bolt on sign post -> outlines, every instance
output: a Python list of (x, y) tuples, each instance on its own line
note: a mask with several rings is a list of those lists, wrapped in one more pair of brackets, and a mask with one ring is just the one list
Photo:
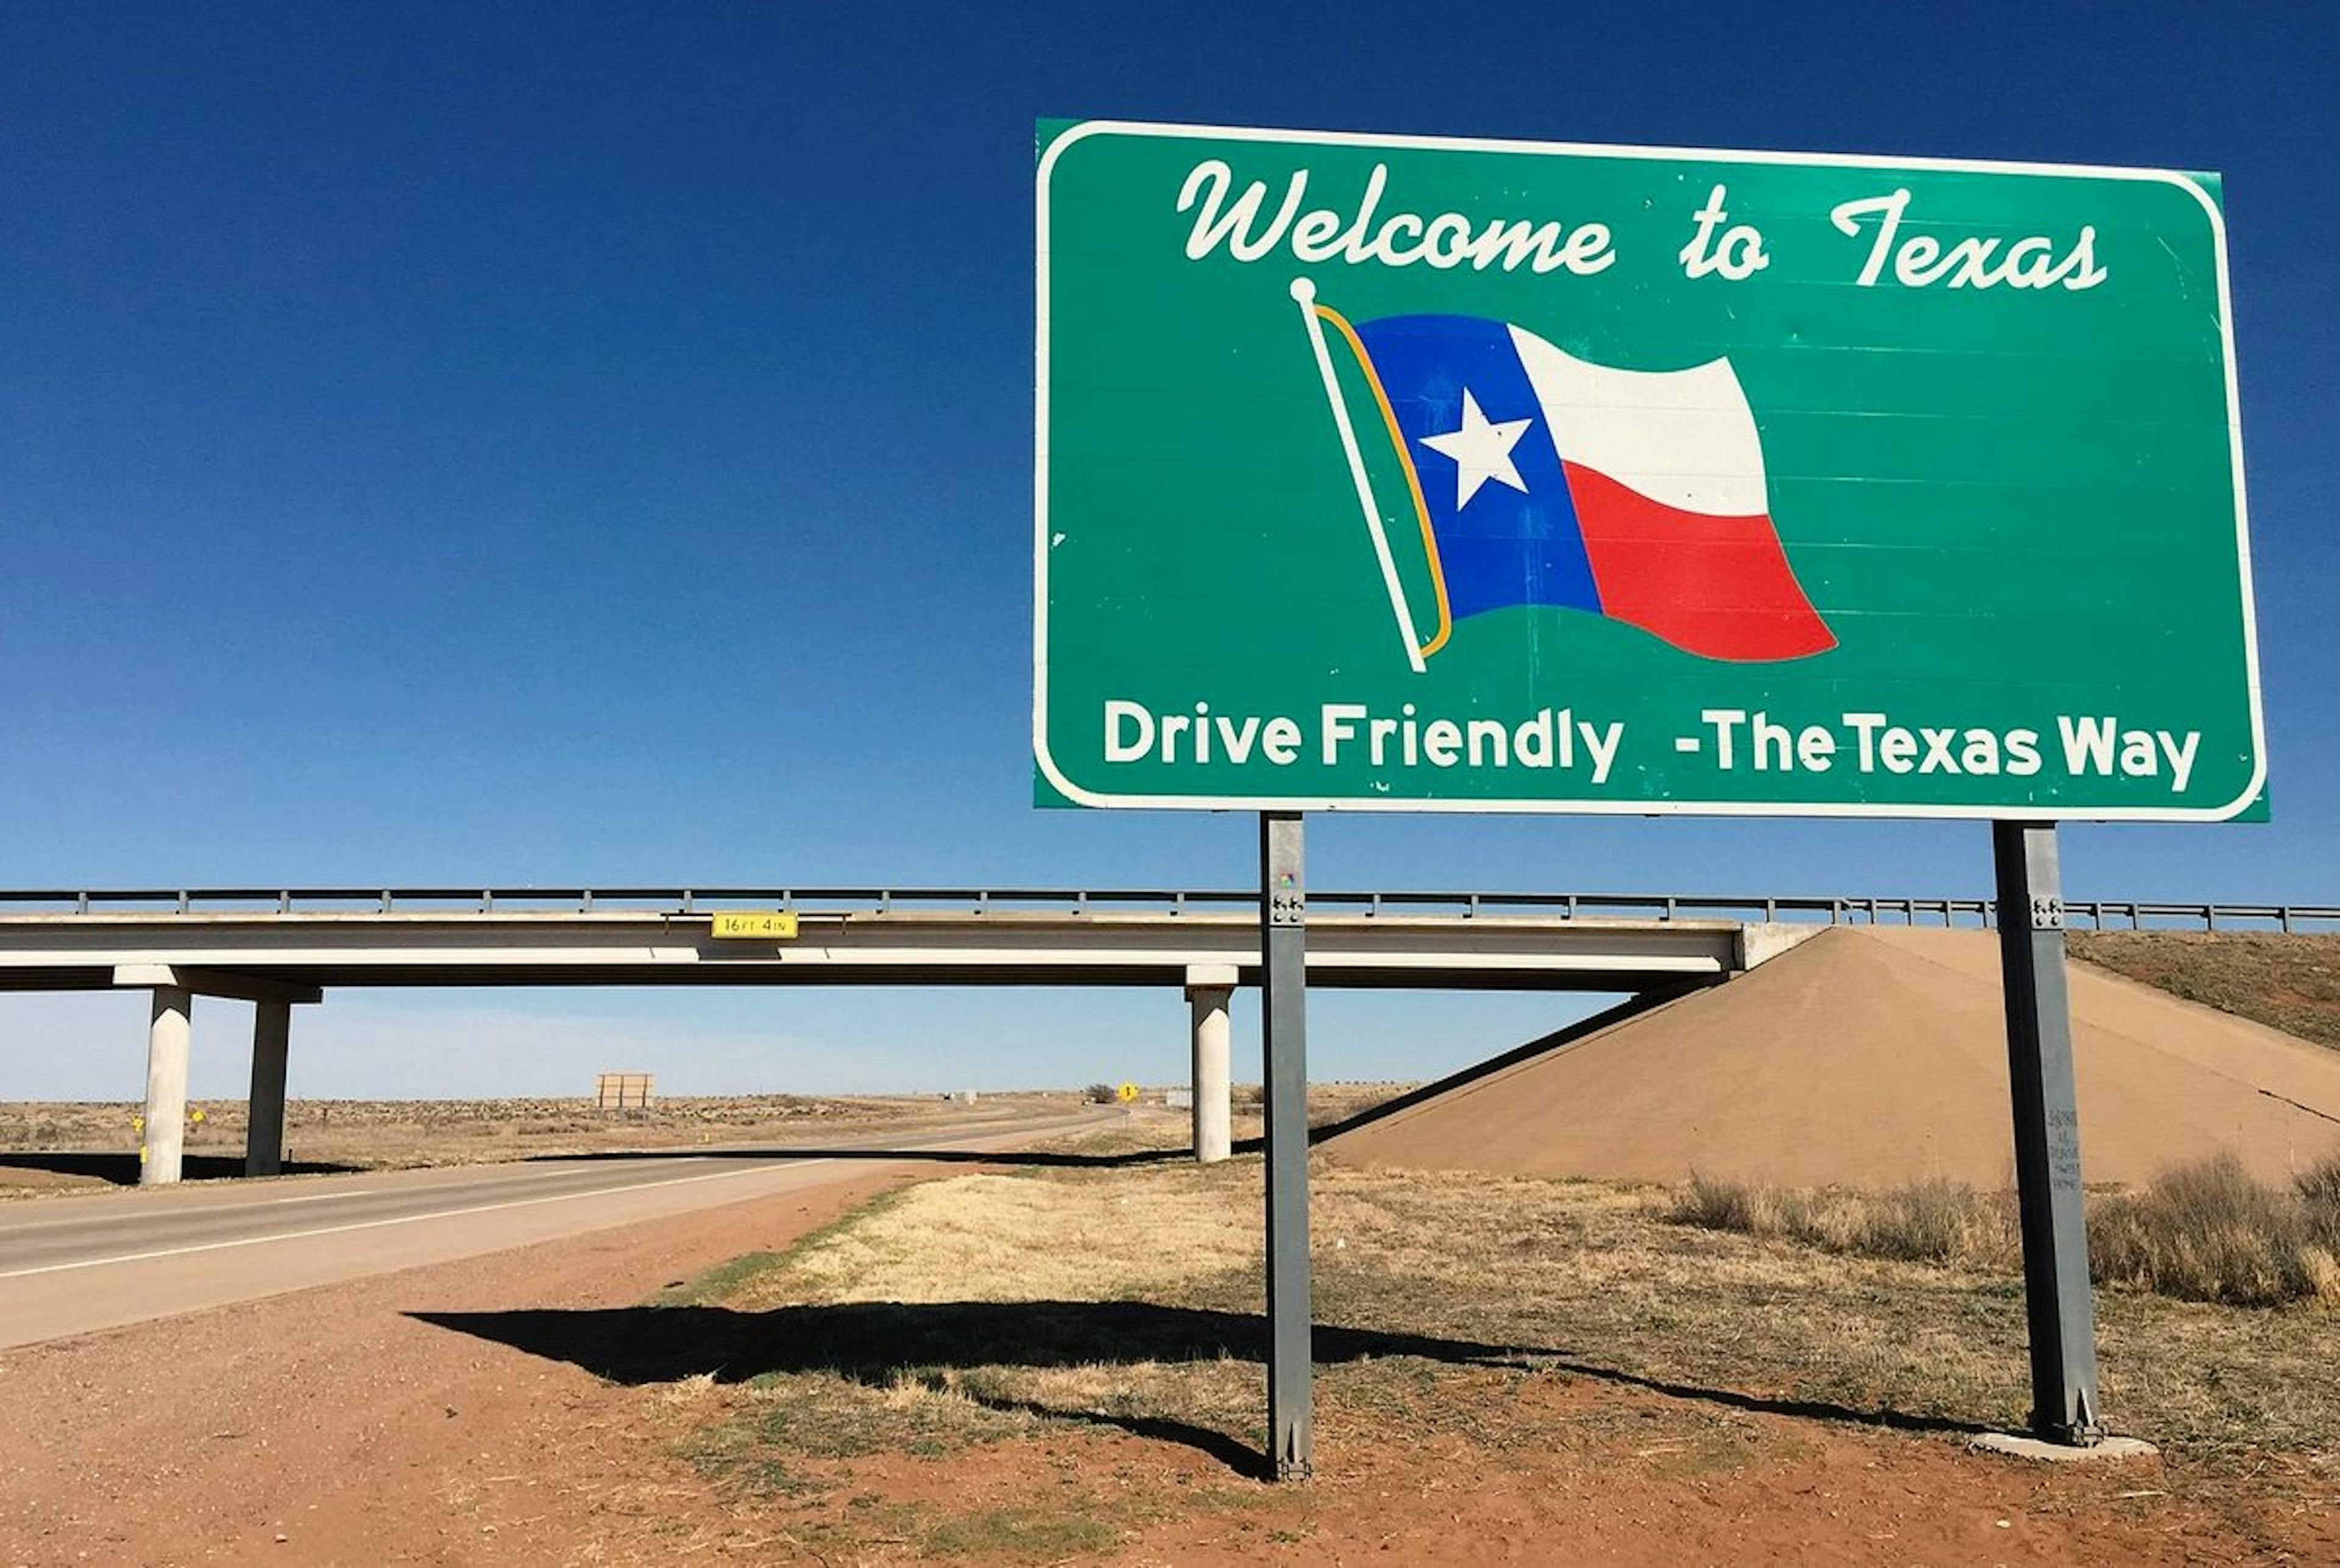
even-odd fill
[[(2059, 820), (2210, 820), (2264, 816), (2264, 765), (2224, 226), (2216, 177), (2135, 169), (1443, 140), (1086, 122), (1042, 124), (1038, 134), (1035, 759), (1041, 803), (1111, 807), (1968, 818), (2022, 825), (2023, 908), (2057, 908), (2051, 825)], [(2060, 985), (2009, 982), (2010, 1005), (2066, 1044), (2024, 1058), (2069, 1080)], [(2073, 1222), (2037, 1227), (2040, 1247), (2080, 1243)]]

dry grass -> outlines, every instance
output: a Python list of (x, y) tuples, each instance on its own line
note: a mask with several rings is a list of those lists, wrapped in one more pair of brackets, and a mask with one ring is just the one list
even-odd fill
[(2340, 935), (2166, 932), (2072, 932), (2067, 940), (2073, 956), (2176, 995), (2325, 1046), (2340, 1047)]
[(2231, 1155), (2170, 1170), (2140, 1193), (2107, 1197), (2093, 1207), (2089, 1220), (2091, 1262), (2097, 1279), (2185, 1299), (2246, 1306), (2268, 1306), (2310, 1299), (2340, 1304), (2340, 1157), (2310, 1168), (2289, 1192), (2259, 1185)]
[[(1416, 1082), (1380, 1081), (1325, 1081), (1308, 1084), (1308, 1122), (1313, 1128), (1341, 1121), (1420, 1087)], [(1251, 1106), (1256, 1109), (1260, 1097), (1260, 1086), (1242, 1086)]]
[[(2313, 1166), (2287, 1191), (2260, 1185), (2229, 1155), (2170, 1169), (2139, 1193), (2098, 1195), (2089, 1202), (2090, 1259), (2095, 1281), (2179, 1299), (2247, 1307), (2340, 1298), (2340, 1157)], [(1781, 1238), (1838, 1253), (1969, 1265), (2011, 1272), (2020, 1267), (2019, 1224), (2011, 1194), (1982, 1195), (1958, 1184), (1923, 1183), (1880, 1194), (1785, 1189), (1695, 1176), (1669, 1215), (1676, 1223), (1764, 1237)]]
[[(1044, 1151), (1100, 1156), (1186, 1150), (1192, 1146), (1190, 1113), (1143, 1103), (1133, 1109), (1125, 1121), (1106, 1130), (1086, 1130), (1040, 1142), (1035, 1146)], [(1308, 1123), (1314, 1129), (1344, 1120), (1419, 1087), (1412, 1083), (1374, 1081), (1311, 1083), (1308, 1087)], [(1259, 1084), (1237, 1084), (1231, 1088), (1231, 1136), (1238, 1146), (1259, 1140), (1265, 1131)]]
[[(1122, 1117), (1101, 1126), (1036, 1139), (1029, 1146), (1035, 1152), (1056, 1155), (1075, 1155), (1096, 1160), (1151, 1154), (1167, 1155), (1192, 1150), (1191, 1116), (1187, 1111), (1142, 1104), (1124, 1111)], [(1254, 1116), (1247, 1132), (1244, 1116), (1238, 1112), (1234, 1118), (1234, 1136), (1237, 1140), (1258, 1134), (1258, 1120)]]
[(809, 1240), (729, 1294), (727, 1305), (749, 1308), (787, 1303), (904, 1302), (1140, 1299), (1205, 1271), (1235, 1266), (1259, 1253), (1257, 1216), (1222, 1203), (1178, 1200), (1211, 1191), (1213, 1174), (1194, 1166), (1172, 1166), (1138, 1184), (1084, 1173), (1056, 1181), (983, 1174), (912, 1187), (874, 1218), (838, 1227)]
[[(1802, 1223), (1829, 1247), (1671, 1223), (1681, 1195), (1595, 1185), (1324, 1168), (1315, 1173), (1312, 1213), (1324, 1421), (1440, 1434), (1491, 1449), (1583, 1439), (1506, 1417), (1523, 1379), (1552, 1377), (1661, 1388), (1716, 1418), (1749, 1404), (1854, 1419), (2002, 1425), (2021, 1422), (2028, 1402), (2021, 1283), (1997, 1233), (1941, 1192), (1857, 1213), (1847, 1200), (1806, 1210)], [(720, 1418), (799, 1458), (855, 1450), (878, 1434), (919, 1444), (978, 1444), (1061, 1423), (1211, 1432), (1237, 1447), (1257, 1441), (1258, 1164), (1241, 1161), (1207, 1170), (1171, 1166), (931, 1182), (732, 1284), (728, 1305), (768, 1312), (794, 1345), (831, 1333), (841, 1342), (729, 1394), (747, 1403)], [(2248, 1312), (2116, 1290), (2101, 1303), (2104, 1385), (2115, 1419), (2198, 1456), (2273, 1449), (2318, 1459), (2340, 1417), (2329, 1318), (2317, 1307)], [(1852, 1244), (1865, 1237), (1896, 1255), (1867, 1255)], [(1983, 1236), (1973, 1255), (1945, 1236)]]
[[(782, 1254), (727, 1265), (672, 1298), (709, 1304), (749, 1361), (664, 1387), (649, 1405), (669, 1439), (731, 1500), (739, 1523), (831, 1561), (953, 1553), (1036, 1563), (1098, 1553), (1153, 1522), (1225, 1512), (1232, 1538), (1259, 1538), (1283, 1522), (1274, 1488), (1176, 1486), (1134, 1494), (1072, 1437), (1089, 1431), (1200, 1448), (1234, 1464), (1258, 1445), (1261, 1417), (1260, 1163), (1241, 1158), (1213, 1168), (1164, 1163), (960, 1176), (907, 1188)], [(1611, 1474), (1621, 1462), (1683, 1475), (1791, 1462), (1834, 1424), (1876, 1423), (1921, 1430), (2019, 1424), (2029, 1404), (2021, 1281), (1998, 1245), (1944, 1239), (1992, 1235), (1947, 1188), (1856, 1209), (1847, 1198), (1782, 1209), (1818, 1244), (1675, 1223), (1685, 1205), (1730, 1203), (1725, 1193), (1320, 1166), (1311, 1174), (1319, 1442), (1334, 1447), (1395, 1443), (1491, 1472)], [(2102, 1391), (2115, 1423), (2163, 1443), (2168, 1462), (2153, 1485), (2221, 1506), (2271, 1484), (2321, 1495), (2340, 1486), (2329, 1435), (2340, 1427), (2340, 1383), (2328, 1313), (2315, 1305), (2246, 1311), (2116, 1289), (2099, 1301)], [(905, 1455), (942, 1457), (1009, 1442), (1002, 1470), (1044, 1456), (1049, 1480), (1026, 1494), (918, 1488), (909, 1503), (882, 1494)]]
[(1715, 1179), (1695, 1173), (1669, 1214), (1678, 1223), (1758, 1236), (1784, 1238), (1834, 1253), (1932, 1263), (1959, 1262), (1994, 1269), (2019, 1266), (2019, 1225), (2010, 1195), (1983, 1195), (1963, 1183), (1929, 1180), (1875, 1195), (1839, 1189), (1788, 1189)]

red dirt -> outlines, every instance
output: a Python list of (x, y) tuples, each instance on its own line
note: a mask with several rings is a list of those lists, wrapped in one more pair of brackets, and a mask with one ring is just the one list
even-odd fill
[(0, 1353), (0, 1560), (12, 1563), (560, 1563), (591, 1558), (603, 1540), (623, 1533), (637, 1499), (692, 1473), (639, 1439), (629, 1417), (641, 1393), (611, 1388), (576, 1367), (536, 1359), (411, 1319), (411, 1311), (633, 1304), (667, 1284), (758, 1246), (782, 1245), (903, 1177), (865, 1175), (821, 1188), (126, 1328)]
[[(1305, 1562), (1786, 1563), (2340, 1561), (2340, 1534), (2322, 1500), (2285, 1496), (2282, 1476), (2259, 1476), (2248, 1491), (2146, 1465), (2050, 1470), (1964, 1455), (1955, 1439), (1765, 1414), (1555, 1374), (1464, 1385), (1464, 1399), (1501, 1400), (1507, 1442), (1410, 1429), (1381, 1412), (1327, 1407), (1320, 1422), (1320, 1480), (1282, 1489), (1241, 1477), (1193, 1446), (1077, 1426), (927, 1458), (894, 1454), (820, 1465), (831, 1485), (808, 1498), (729, 1496), (674, 1453), (694, 1414), (660, 1389), (606, 1384), (579, 1368), (419, 1323), (406, 1314), (624, 1305), (742, 1251), (782, 1245), (889, 1183), (866, 1174), (824, 1189), (0, 1354), (0, 1563), (530, 1563), (666, 1562), (681, 1555), (814, 1561), (792, 1544), (824, 1522), (848, 1528), (871, 1500), (938, 1517), (1076, 1503), (1121, 1532), (1111, 1559), (1132, 1563), (1241, 1563), (1269, 1556)], [(898, 1560), (916, 1543), (863, 1528), (822, 1561)]]

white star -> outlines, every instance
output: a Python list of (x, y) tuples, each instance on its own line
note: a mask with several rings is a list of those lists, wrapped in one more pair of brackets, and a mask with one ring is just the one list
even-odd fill
[(1533, 420), (1525, 418), (1500, 422), (1489, 422), (1470, 391), (1464, 390), (1462, 429), (1452, 432), (1423, 438), (1423, 444), (1453, 460), (1457, 465), (1457, 511), (1466, 506), (1483, 483), (1491, 478), (1523, 493), (1528, 490), (1511, 457), (1512, 450)]

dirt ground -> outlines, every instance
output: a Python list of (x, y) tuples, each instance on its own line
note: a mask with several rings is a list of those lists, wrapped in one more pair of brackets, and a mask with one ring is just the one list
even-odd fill
[(2340, 1047), (2340, 934), (2074, 931), (2067, 939), (2074, 957), (2195, 1001), (2329, 1047)]
[[(2260, 1455), (2206, 1475), (2189, 1461), (2048, 1469), (1966, 1454), (1967, 1424), (1772, 1394), (1753, 1379), (1635, 1374), (1601, 1344), (1616, 1325), (1584, 1322), (1577, 1344), (1557, 1342), (1551, 1302), (1527, 1333), (1561, 1355), (1507, 1365), (1454, 1345), (1388, 1335), (1320, 1335), (1318, 1477), (1304, 1486), (1264, 1483), (1249, 1453), (1261, 1369), (1240, 1350), (1192, 1359), (1212, 1414), (1183, 1421), (1122, 1396), (984, 1401), (979, 1433), (918, 1425), (943, 1403), (911, 1380), (853, 1390), (862, 1418), (902, 1423), (883, 1444), (824, 1441), (818, 1411), (757, 1378), (763, 1368), (835, 1359), (788, 1317), (719, 1308), (746, 1255), (778, 1253), (889, 1185), (864, 1174), (833, 1187), (0, 1355), (0, 1563), (577, 1563), (697, 1561), (1234, 1563), (1269, 1559), (1314, 1563), (2190, 1563), (2340, 1561), (2328, 1474), (2315, 1456)], [(1106, 1228), (1103, 1323), (1132, 1323), (1126, 1345), (1103, 1350), (1106, 1384), (1143, 1375), (1162, 1329), (1145, 1281), (1154, 1216), (1114, 1206), (1145, 1166), (1063, 1176), (1125, 1222)], [(1396, 1233), (1343, 1225), (1336, 1195), (1320, 1238), (1320, 1323), (1373, 1315), (1358, 1254)], [(1782, 1255), (1740, 1239), (1693, 1236), (1694, 1265), (1780, 1275), (1767, 1300), (1790, 1301)], [(1673, 1343), (1686, 1363), (1730, 1353), (1714, 1322), (1655, 1322), (1628, 1302), (1617, 1320)], [(1898, 1276), (1862, 1271), (1806, 1302), (1807, 1315), (1851, 1311)], [(923, 1289), (967, 1310), (963, 1263), (923, 1264)], [(1257, 1179), (1238, 1165), (1172, 1181), (1173, 1201)], [(1433, 1236), (1413, 1236), (1400, 1264), (1468, 1272)], [(1356, 1226), (1388, 1210), (1389, 1177), (1334, 1177), (1361, 1185)], [(848, 1319), (841, 1335), (869, 1358), (917, 1360), (926, 1348), (872, 1342)], [(1101, 1369), (1031, 1364), (1080, 1389)], [(1257, 1319), (1228, 1315), (1238, 1340)], [(1021, 1315), (993, 1332), (1026, 1337)]]
[(889, 1185), (865, 1175), (835, 1186), (0, 1354), (0, 1561), (12, 1564), (256, 1563), (317, 1564), (628, 1562), (647, 1560), (673, 1505), (694, 1490), (690, 1470), (644, 1430), (654, 1402), (571, 1368), (432, 1327), (410, 1313), (565, 1305), (624, 1305), (750, 1245), (783, 1245)]

